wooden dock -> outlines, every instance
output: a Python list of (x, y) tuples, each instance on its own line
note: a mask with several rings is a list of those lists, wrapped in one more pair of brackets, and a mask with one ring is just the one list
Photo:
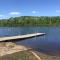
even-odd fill
[(0, 42), (3, 41), (7, 41), (20, 39), (21, 41), (21, 39), (25, 39), (37, 36), (45, 35), (45, 33), (32, 33), (32, 34), (20, 35), (16, 36), (4, 37), (0, 37)]

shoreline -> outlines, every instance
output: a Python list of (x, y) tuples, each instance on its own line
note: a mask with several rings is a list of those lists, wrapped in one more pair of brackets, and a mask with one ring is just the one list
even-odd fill
[[(32, 55), (31, 58), (33, 55), (35, 59), (33, 59), (36, 60), (36, 59), (39, 60), (60, 60), (60, 57), (56, 56), (52, 56), (41, 52), (36, 51), (31, 48), (21, 45), (16, 45), (15, 43), (9, 42), (4, 42), (0, 43), (0, 58), (4, 57), (4, 59), (7, 55), (9, 59), (9, 56), (11, 59), (13, 54), (13, 56), (17, 54), (18, 57), (18, 54), (23, 52), (23, 56), (26, 51), (26, 54), (32, 54), (30, 55)], [(28, 59), (28, 56), (26, 55), (27, 56)], [(16, 56), (16, 58), (17, 58), (17, 57)]]
[(5, 56), (3, 55), (11, 54), (22, 51), (30, 50), (31, 48), (23, 46), (24, 45), (16, 45), (15, 43), (9, 42), (3, 42), (5, 43), (0, 43), (0, 56)]
[(40, 52), (34, 51), (41, 59), (42, 60), (60, 60), (60, 57), (58, 56), (54, 56), (50, 55)]

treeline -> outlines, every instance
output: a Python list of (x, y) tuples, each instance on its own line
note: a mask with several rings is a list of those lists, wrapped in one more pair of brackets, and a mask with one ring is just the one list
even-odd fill
[(8, 19), (0, 19), (0, 26), (45, 26), (48, 25), (46, 26), (51, 25), (60, 25), (60, 16), (52, 16), (54, 17), (43, 16), (39, 17), (35, 16), (23, 16), (19, 17), (12, 18), (14, 17), (12, 17)]

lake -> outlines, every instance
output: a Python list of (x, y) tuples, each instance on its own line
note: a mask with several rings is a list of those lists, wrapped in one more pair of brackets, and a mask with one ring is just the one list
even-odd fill
[(19, 44), (31, 47), (37, 51), (42, 52), (48, 54), (55, 55), (59, 55), (60, 57), (60, 27), (58, 27), (54, 26), (56, 27), (51, 26), (53, 27), (49, 26), (51, 27), (46, 26), (48, 27), (44, 27), (40, 26), (42, 27), (0, 27), (0, 37), (7, 36), (12, 36), (19, 35), (32, 33), (37, 32), (42, 32), (46, 33), (46, 35), (32, 38), (21, 41), (17, 41), (14, 43)]

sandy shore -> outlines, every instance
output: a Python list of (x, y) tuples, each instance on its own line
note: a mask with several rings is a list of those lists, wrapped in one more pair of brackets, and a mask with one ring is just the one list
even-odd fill
[(40, 52), (34, 51), (41, 59), (42, 60), (60, 60), (60, 57), (58, 56), (54, 56), (50, 55)]
[[(5, 43), (0, 43), (0, 58), (5, 56), (9, 55), (13, 54), (12, 55), (15, 53), (27, 51), (26, 53), (30, 54), (32, 55), (29, 55), (35, 58), (34, 60), (38, 59), (36, 60), (42, 60), (40, 58), (35, 52), (31, 51), (33, 49), (31, 48), (20, 45), (16, 45), (15, 43), (9, 42), (3, 42)], [(30, 53), (28, 53), (28, 52), (29, 52)], [(23, 52), (23, 54), (24, 54), (24, 53)], [(10, 57), (11, 56), (9, 56), (9, 57)]]
[(4, 43), (0, 43), (0, 56), (4, 56), (5, 55), (10, 54), (21, 51), (32, 49), (21, 45), (17, 45), (14, 43), (10, 42), (6, 42)]
[[(16, 43), (8, 42), (2, 42), (4, 43), (0, 43), (0, 59), (2, 57), (3, 58), (4, 57), (5, 59), (5, 56), (8, 56), (8, 58), (13, 58), (10, 56), (14, 55), (13, 56), (17, 54), (18, 57), (18, 53), (24, 52), (23, 53), (23, 55), (25, 50), (26, 52), (26, 54), (31, 54), (31, 57), (34, 57), (34, 60), (37, 60), (35, 59), (40, 60), (60, 60), (60, 57), (48, 55), (43, 53), (39, 52), (36, 51), (31, 48), (25, 46), (19, 45), (14, 44)], [(28, 57), (28, 56), (27, 55), (27, 57)], [(29, 55), (29, 57), (30, 57), (30, 56)]]

